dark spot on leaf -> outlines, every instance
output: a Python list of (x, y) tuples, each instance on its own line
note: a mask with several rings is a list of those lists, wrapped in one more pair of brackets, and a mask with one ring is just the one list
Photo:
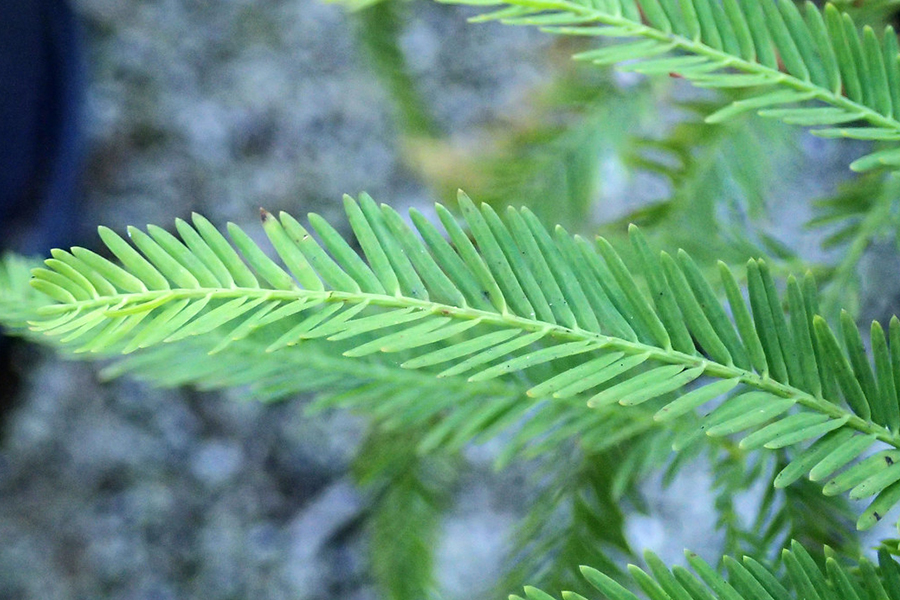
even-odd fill
[(888, 466), (889, 464), (889, 466), (894, 464), (894, 462), (890, 456), (885, 456), (885, 461)]
[(880, 521), (882, 517), (878, 512), (873, 512), (873, 516), (875, 517), (876, 521)]

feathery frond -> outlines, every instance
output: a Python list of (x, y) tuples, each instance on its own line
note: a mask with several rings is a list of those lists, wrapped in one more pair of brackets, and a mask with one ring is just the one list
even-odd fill
[(373, 499), (371, 513), (366, 521), (374, 550), (370, 552), (373, 574), (388, 600), (408, 600), (434, 597), (435, 587), (434, 553), (442, 515), (452, 497), (451, 492), (456, 474), (453, 457), (436, 453), (424, 456), (416, 452), (418, 441), (427, 431), (410, 429), (400, 432), (380, 431), (376, 429), (371, 432), (360, 451), (353, 469), (355, 478)]
[(598, 197), (608, 192), (601, 169), (607, 161), (622, 154), (638, 131), (637, 124), (648, 122), (654, 100), (650, 86), (636, 85), (624, 90), (613, 81), (611, 70), (568, 61), (559, 64), (554, 60), (552, 81), (529, 95), (514, 115), (485, 132), (483, 142), (463, 153), (454, 140), (415, 143), (408, 158), (429, 183), (441, 191), (441, 197), (454, 204), (459, 181), (464, 180), (470, 194), (498, 209), (504, 208), (511, 197), (529, 208), (542, 220), (550, 219), (580, 234), (593, 226), (591, 214)]
[[(678, 565), (668, 569), (657, 556), (650, 552), (645, 553), (646, 568), (630, 565), (628, 569), (635, 585), (650, 599), (705, 600), (716, 598), (727, 600), (804, 600), (839, 598), (846, 600), (859, 600), (865, 598), (896, 598), (900, 593), (900, 566), (884, 548), (878, 552), (878, 568), (865, 558), (861, 558), (857, 567), (850, 567), (831, 557), (826, 559), (823, 569), (802, 545), (793, 541), (790, 550), (785, 549), (781, 557), (788, 575), (786, 579), (779, 577), (777, 571), (746, 555), (741, 561), (726, 555), (724, 562), (729, 575), (724, 577), (697, 555), (691, 552), (685, 553), (690, 569)], [(607, 599), (614, 600), (639, 600), (639, 597), (600, 571), (583, 565), (581, 571), (584, 578)], [(554, 597), (534, 587), (525, 587), (525, 597), (529, 600), (554, 600)], [(582, 595), (562, 591), (563, 600), (588, 600)], [(511, 595), (511, 600), (524, 600), (521, 596)]]
[(374, 74), (378, 77), (394, 105), (396, 122), (405, 136), (422, 137), (432, 137), (438, 130), (434, 118), (430, 115), (426, 104), (418, 91), (400, 46), (401, 25), (407, 17), (405, 3), (376, 0), (341, 0), (353, 11), (351, 19), (355, 22), (357, 38)]
[(832, 0), (832, 2), (840, 11), (849, 13), (857, 23), (875, 25), (889, 22), (891, 18), (900, 8), (900, 2), (897, 0), (866, 0), (862, 1), (854, 0)]
[(572, 460), (559, 461), (554, 455), (545, 454), (543, 462), (538, 458), (537, 470), (544, 479), (537, 497), (530, 501), (528, 513), (517, 526), (512, 543), (511, 567), (497, 586), (499, 596), (526, 580), (544, 587), (582, 590), (583, 582), (577, 570), (577, 564), (588, 563), (596, 565), (619, 580), (625, 575), (616, 565), (623, 558), (634, 556), (625, 537), (625, 514), (614, 491), (614, 478), (626, 466), (621, 463), (627, 449), (611, 448), (604, 452), (581, 455)]
[[(639, 208), (618, 221), (617, 227), (624, 230), (630, 222), (638, 225), (647, 236), (661, 245), (684, 248), (700, 263), (723, 261), (729, 264), (742, 264), (750, 258), (765, 254), (780, 258), (788, 258), (784, 248), (764, 233), (763, 221), (768, 214), (771, 193), (780, 177), (785, 177), (784, 166), (792, 150), (797, 151), (794, 130), (779, 122), (758, 118), (741, 118), (732, 122), (713, 125), (704, 123), (703, 118), (722, 104), (717, 101), (678, 101), (675, 106), (683, 115), (675, 125), (661, 137), (635, 136), (626, 160), (630, 166), (665, 178), (671, 185), (671, 194), (649, 205)], [(704, 231), (704, 236), (697, 236), (695, 231)]]
[[(857, 524), (868, 529), (900, 500), (898, 381), (900, 377), (900, 319), (891, 322), (890, 341), (877, 323), (872, 326), (873, 370), (859, 332), (849, 315), (843, 315), (839, 336), (818, 316), (814, 281), (788, 279), (786, 297), (780, 296), (764, 261), (749, 261), (747, 273), (749, 302), (745, 301), (732, 272), (719, 265), (729, 307), (723, 306), (699, 268), (686, 253), (654, 255), (636, 227), (630, 232), (636, 266), (631, 269), (603, 238), (596, 247), (558, 228), (550, 234), (527, 209), (506, 211), (505, 221), (486, 204), (479, 209), (464, 195), (459, 199), (469, 234), (440, 206), (437, 212), (450, 240), (414, 210), (410, 215), (418, 236), (396, 212), (363, 196), (359, 203), (347, 198), (346, 209), (366, 262), (320, 217), (309, 217), (322, 242), (290, 216), (262, 213), (264, 229), (285, 267), (268, 257), (242, 230), (230, 224), (231, 245), (205, 219), (176, 223), (183, 242), (158, 227), (128, 229), (133, 245), (106, 228), (100, 234), (123, 267), (81, 248), (62, 253), (34, 272), (33, 285), (53, 299), (32, 327), (83, 353), (124, 353), (217, 332), (208, 350), (217, 352), (257, 331), (265, 334), (267, 352), (297, 353), (304, 361), (309, 340), (335, 343), (346, 358), (397, 353), (404, 368), (426, 370), (441, 379), (465, 375), (470, 382), (487, 382), (502, 377), (525, 378), (528, 397), (600, 408), (614, 405), (650, 407), (658, 422), (669, 422), (705, 406), (716, 406), (689, 434), (675, 441), (676, 448), (689, 446), (696, 437), (741, 437), (741, 449), (796, 447), (797, 456), (774, 481), (784, 486), (805, 474), (825, 483), (825, 494), (849, 492), (852, 499), (876, 497)], [(832, 476), (878, 443), (893, 447)], [(248, 383), (239, 374), (225, 381)], [(185, 380), (194, 367), (184, 364)]]
[[(356, 412), (372, 420), (372, 431), (354, 462), (354, 473), (372, 499), (369, 527), (373, 536), (392, 538), (404, 533), (391, 552), (373, 552), (373, 572), (385, 589), (396, 598), (422, 598), (431, 584), (428, 569), (436, 523), (450, 498), (446, 487), (427, 484), (436, 463), (444, 473), (449, 456), (457, 455), (466, 445), (500, 438), (499, 463), (540, 455), (553, 465), (554, 481), (529, 509), (530, 518), (517, 527), (519, 538), (529, 537), (531, 552), (522, 552), (506, 577), (505, 590), (537, 574), (525, 567), (539, 564), (548, 573), (564, 573), (580, 561), (600, 565), (598, 539), (622, 540), (621, 515), (610, 496), (584, 476), (581, 486), (556, 486), (558, 476), (578, 469), (594, 473), (599, 464), (562, 448), (603, 446), (618, 456), (630, 439), (655, 428), (648, 412), (588, 409), (583, 402), (567, 401), (550, 402), (525, 396), (526, 381), (498, 379), (471, 384), (463, 376), (438, 379), (426, 372), (399, 368), (393, 355), (379, 354), (354, 359), (341, 356), (336, 343), (308, 340), (300, 352), (265, 353), (265, 349), (279, 334), (259, 331), (212, 354), (207, 350), (223, 341), (212, 334), (156, 346), (118, 361), (103, 371), (108, 378), (128, 374), (165, 386), (190, 383), (203, 389), (246, 386), (250, 398), (269, 402), (300, 393), (316, 394), (307, 411), (313, 413), (338, 408)], [(560, 497), (571, 501), (571, 512), (560, 517)], [(630, 481), (638, 480), (645, 471), (635, 468)], [(548, 527), (548, 512), (559, 517)], [(555, 555), (539, 550), (558, 546)], [(600, 493), (596, 500), (583, 494)], [(668, 436), (657, 439), (665, 446)], [(548, 579), (549, 585), (563, 580)]]
[(859, 171), (900, 166), (900, 151), (895, 142), (900, 139), (900, 70), (896, 32), (889, 25), (880, 35), (867, 25), (860, 34), (852, 18), (830, 4), (821, 9), (807, 1), (801, 10), (792, 0), (759, 1), (755, 0), (526, 0), (448, 0), (452, 2), (489, 7), (503, 7), (474, 20), (498, 19), (511, 24), (537, 26), (554, 33), (607, 38), (616, 42), (575, 56), (599, 64), (617, 64), (622, 70), (648, 74), (674, 74), (707, 88), (752, 88), (755, 93), (708, 116), (708, 122), (723, 122), (742, 112), (751, 111), (797, 125), (816, 127), (816, 135), (891, 142), (886, 148), (855, 161), (850, 167)]
[(855, 315), (858, 311), (858, 292), (860, 285), (858, 267), (862, 256), (872, 243), (880, 239), (896, 239), (898, 228), (898, 199), (900, 195), (900, 180), (893, 173), (887, 176), (877, 173), (869, 173), (851, 182), (847, 182), (832, 196), (816, 202), (817, 215), (807, 223), (807, 228), (816, 229), (827, 233), (822, 245), (826, 249), (840, 249), (840, 258), (835, 265), (824, 271), (825, 286), (821, 295), (821, 314), (830, 318), (836, 317), (842, 307)]
[[(781, 550), (793, 539), (799, 541), (812, 552), (817, 561), (824, 561), (823, 547), (827, 545), (832, 556), (848, 558), (858, 556), (861, 550), (855, 530), (855, 515), (847, 499), (841, 496), (824, 496), (817, 484), (804, 478), (786, 487), (775, 487), (771, 483), (787, 462), (782, 451), (745, 456), (740, 452), (725, 452), (713, 450), (713, 468), (716, 512), (719, 520), (717, 530), (725, 533), (724, 554), (748, 554), (759, 559), (777, 560)], [(761, 498), (752, 504), (752, 513), (747, 509), (747, 496), (762, 492)]]
[(39, 259), (29, 259), (13, 254), (9, 254), (0, 257), (0, 310), (0, 322), (4, 327), (11, 328), (18, 333), (24, 334), (28, 325), (28, 321), (37, 318), (36, 311), (38, 307), (46, 304), (47, 297), (36, 290), (29, 284), (31, 277), (31, 269), (40, 264)]

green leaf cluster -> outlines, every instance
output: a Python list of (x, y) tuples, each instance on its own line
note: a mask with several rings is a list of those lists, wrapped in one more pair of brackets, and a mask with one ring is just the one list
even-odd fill
[(559, 228), (549, 233), (527, 209), (506, 211), (505, 220), (489, 207), (459, 198), (469, 236), (450, 213), (438, 206), (444, 233), (412, 210), (415, 233), (394, 210), (365, 197), (345, 200), (348, 216), (368, 264), (324, 221), (312, 215), (310, 221), (322, 243), (290, 215), (262, 213), (263, 227), (281, 263), (274, 261), (238, 226), (229, 225), (230, 243), (202, 217), (175, 223), (181, 240), (157, 227), (128, 229), (131, 243), (105, 227), (99, 233), (121, 266), (83, 248), (57, 252), (33, 273), (32, 285), (56, 301), (43, 307), (31, 328), (71, 346), (76, 353), (124, 353), (221, 331), (208, 351), (214, 355), (250, 336), (266, 339), (265, 352), (303, 352), (306, 340), (337, 341), (344, 357), (359, 358), (378, 353), (403, 353), (402, 368), (432, 371), (438, 379), (465, 376), (470, 383), (490, 382), (511, 375), (526, 375), (525, 395), (532, 398), (583, 398), (588, 407), (640, 406), (679, 391), (687, 392), (656, 407), (652, 419), (664, 424), (718, 401), (690, 435), (674, 445), (685, 446), (693, 436), (740, 436), (740, 449), (779, 449), (815, 440), (781, 471), (775, 486), (786, 486), (805, 474), (825, 482), (825, 494), (848, 492), (853, 499), (876, 498), (857, 524), (868, 529), (900, 500), (900, 473), (888, 449), (830, 477), (880, 442), (899, 448), (900, 320), (892, 320), (888, 335), (876, 321), (870, 331), (874, 369), (855, 323), (845, 314), (837, 333), (818, 315), (815, 281), (789, 278), (786, 293), (780, 294), (764, 260), (749, 261), (746, 272), (749, 300), (743, 298), (735, 275), (721, 263), (718, 275), (728, 304), (720, 303), (714, 288), (687, 253), (653, 253), (636, 227), (630, 230), (636, 265), (631, 268), (602, 237), (592, 244)]
[[(893, 319), (888, 337), (876, 322), (871, 330), (875, 369), (871, 365), (857, 327), (846, 317), (837, 335), (818, 314), (813, 279), (788, 280), (786, 294), (779, 294), (764, 261), (750, 261), (746, 272), (749, 300), (744, 301), (733, 273), (720, 264), (720, 279), (729, 305), (720, 304), (713, 287), (687, 254), (652, 253), (636, 227), (630, 233), (637, 264), (630, 268), (602, 237), (595, 246), (558, 228), (551, 234), (526, 210), (508, 210), (503, 220), (487, 205), (478, 208), (463, 195), (460, 200), (469, 236), (450, 213), (438, 207), (444, 233), (412, 211), (417, 235), (395, 211), (364, 197), (344, 202), (366, 264), (326, 222), (312, 215), (309, 220), (320, 241), (290, 215), (262, 213), (263, 226), (280, 263), (273, 260), (237, 226), (229, 226), (230, 243), (202, 217), (175, 222), (180, 239), (160, 228), (128, 229), (131, 242), (102, 227), (101, 236), (121, 266), (80, 247), (58, 252), (33, 272), (32, 286), (55, 300), (39, 308), (31, 328), (80, 353), (127, 353), (161, 344), (192, 340), (214, 357), (207, 373), (202, 361), (164, 372), (168, 381), (231, 385), (253, 382), (289, 391), (338, 385), (338, 370), (321, 371), (309, 381), (284, 372), (284, 359), (263, 361), (230, 377), (222, 373), (236, 364), (220, 356), (249, 338), (265, 353), (280, 353), (308, 361), (307, 340), (336, 342), (344, 357), (360, 358), (379, 353), (402, 353), (401, 367), (477, 384), (509, 379), (529, 398), (576, 401), (590, 408), (653, 406), (653, 421), (667, 424), (708, 405), (715, 407), (672, 443), (679, 450), (701, 437), (739, 439), (740, 450), (796, 448), (798, 452), (773, 481), (780, 488), (805, 475), (823, 483), (826, 496), (848, 492), (853, 499), (875, 498), (857, 521), (861, 530), (872, 526), (900, 501), (898, 381), (900, 377), (900, 320)], [(521, 416), (511, 393), (505, 402), (475, 404), (437, 427), (428, 437), (443, 439), (460, 426), (481, 434)], [(395, 405), (411, 404), (419, 389), (395, 399)], [(879, 442), (892, 448), (857, 460)], [(588, 443), (592, 430), (579, 419), (578, 428)], [(139, 358), (127, 368), (145, 370)], [(149, 367), (161, 366), (150, 353)], [(434, 414), (435, 406), (415, 411)]]
[[(847, 257), (833, 268), (817, 270), (829, 284), (821, 295), (811, 269), (782, 279), (774, 273), (780, 261), (753, 258), (740, 269), (681, 251), (659, 252), (636, 225), (617, 241), (571, 235), (559, 225), (549, 230), (531, 210), (476, 203), (460, 192), (457, 215), (437, 204), (434, 222), (415, 209), (405, 216), (365, 195), (344, 199), (350, 237), (314, 213), (303, 223), (286, 213), (260, 215), (267, 245), (231, 223), (224, 234), (200, 215), (173, 227), (128, 228), (127, 238), (105, 227), (98, 230), (112, 260), (85, 248), (57, 250), (39, 267), (11, 256), (0, 267), (0, 324), (81, 357), (114, 357), (105, 375), (133, 374), (161, 385), (244, 386), (258, 399), (275, 400), (303, 392), (316, 394), (311, 410), (350, 408), (374, 423), (356, 474), (373, 498), (370, 534), (382, 548), (401, 532), (392, 552), (374, 557), (373, 570), (391, 598), (425, 597), (435, 588), (431, 549), (461, 451), (473, 442), (499, 441), (498, 464), (534, 460), (545, 481), (515, 538), (516, 547), (504, 586), (530, 581), (576, 600), (597, 590), (610, 599), (634, 599), (636, 590), (653, 599), (900, 598), (900, 572), (885, 539), (877, 566), (863, 557), (846, 521), (869, 530), (900, 503), (900, 318), (860, 330), (850, 312), (839, 310), (862, 254), (872, 239), (895, 234), (896, 180), (876, 170), (900, 165), (900, 50), (893, 28), (857, 27), (854, 17), (875, 23), (890, 2), (850, 7), (775, 0), (470, 0), (464, 3), (501, 8), (481, 17), (605, 41), (576, 58), (648, 75), (671, 74), (727, 95), (689, 105), (703, 120), (681, 122), (664, 141), (638, 140), (637, 148), (678, 156), (675, 167), (638, 152), (631, 160), (670, 179), (677, 191), (671, 200), (642, 212), (648, 221), (717, 225), (727, 175), (740, 160), (714, 151), (706, 159), (696, 148), (711, 141), (706, 124), (733, 123), (744, 111), (811, 128), (820, 137), (857, 139), (882, 145), (850, 166), (867, 175), (824, 202), (810, 227), (835, 227), (825, 245), (847, 247)], [(721, 560), (728, 576), (689, 552), (686, 567), (667, 568), (652, 552), (644, 555), (645, 568), (619, 569), (617, 559), (635, 557), (623, 533), (625, 505), (640, 506), (639, 482), (662, 468), (666, 482), (697, 455), (713, 465), (719, 520), (729, 552), (749, 557)], [(404, 73), (392, 75), (409, 93), (398, 100), (408, 130), (431, 131)], [(762, 480), (769, 484), (750, 525), (738, 517), (732, 495)], [(374, 32), (368, 42), (385, 66), (400, 60), (390, 32)], [(740, 256), (777, 246), (760, 237), (741, 239)], [(371, 22), (397, 25), (388, 5), (369, 7)], [(714, 179), (716, 192), (696, 201), (691, 182)], [(753, 175), (740, 180), (751, 204), (763, 202)], [(536, 587), (524, 588), (528, 600), (551, 598)], [(727, 149), (736, 130), (719, 129)], [(578, 156), (593, 154), (578, 135)], [(860, 512), (850, 508), (849, 500), (866, 502)]]
[[(581, 2), (566, 0), (469, 0), (466, 4), (504, 7), (477, 20), (499, 19), (511, 24), (539, 26), (545, 30), (563, 34), (596, 36), (621, 41), (579, 54), (577, 58), (599, 64), (618, 64), (620, 69), (645, 74), (675, 74), (705, 88), (753, 88), (754, 93), (706, 117), (709, 123), (724, 122), (743, 112), (752, 111), (793, 124), (818, 128), (815, 135), (871, 140), (897, 141), (900, 109), (900, 72), (896, 34), (889, 25), (879, 36), (871, 26), (864, 27), (861, 36), (851, 16), (828, 4), (823, 11), (808, 1), (800, 8), (789, 0), (758, 2), (747, 0), (602, 0)], [(898, 164), (898, 150), (889, 148), (855, 161), (850, 168), (861, 171)], [(864, 120), (866, 127), (837, 126)]]
[[(831, 556), (825, 560), (825, 569), (821, 567), (801, 545), (795, 542), (781, 554), (787, 574), (786, 578), (752, 558), (746, 556), (742, 562), (725, 556), (724, 563), (729, 576), (724, 577), (699, 556), (691, 552), (685, 552), (687, 561), (693, 571), (681, 566), (667, 568), (657, 556), (649, 552), (643, 557), (648, 566), (647, 571), (633, 565), (629, 567), (629, 574), (639, 589), (651, 600), (696, 600), (718, 598), (730, 600), (750, 599), (759, 600), (779, 600), (840, 598), (850, 600), (862, 600), (866, 598), (896, 598), (900, 580), (900, 567), (885, 548), (878, 552), (878, 567), (864, 558), (853, 568), (848, 568)], [(590, 567), (581, 567), (582, 576), (597, 590), (611, 600), (638, 600), (639, 597), (603, 573)], [(525, 597), (529, 600), (552, 600), (552, 596), (534, 587), (525, 587)], [(563, 600), (587, 600), (583, 595), (563, 591)], [(526, 600), (521, 597), (513, 595), (510, 600)]]

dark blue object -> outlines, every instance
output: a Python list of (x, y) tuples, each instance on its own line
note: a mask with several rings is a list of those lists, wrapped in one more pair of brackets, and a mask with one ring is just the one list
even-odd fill
[[(84, 71), (79, 44), (79, 31), (74, 14), (64, 0), (0, 0), (0, 251), (10, 249), (29, 254), (47, 255), (52, 247), (67, 247), (75, 242), (78, 231), (79, 209), (79, 182), (82, 163), (81, 113), (84, 87)], [(0, 334), (0, 434), (3, 422), (16, 398), (18, 371), (11, 357), (11, 342)]]
[(78, 26), (73, 12), (63, 0), (0, 0), (0, 248), (46, 255), (51, 247), (71, 245), (78, 230), (78, 186), (82, 162), (82, 131), (80, 126), (84, 83), (84, 70), (80, 50)]

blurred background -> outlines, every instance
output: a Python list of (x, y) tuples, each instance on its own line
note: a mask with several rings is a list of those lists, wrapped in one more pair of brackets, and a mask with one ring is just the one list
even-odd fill
[[(776, 255), (775, 272), (812, 267), (828, 287), (853, 294), (856, 314), (882, 318), (897, 295), (887, 284), (897, 252), (877, 223), (855, 218), (852, 229), (823, 227), (837, 211), (867, 211), (884, 188), (882, 180), (868, 181), (872, 194), (840, 186), (850, 161), (866, 147), (820, 140), (793, 128), (755, 118), (712, 128), (701, 119), (727, 99), (691, 90), (672, 77), (657, 82), (586, 66), (569, 58), (593, 42), (554, 38), (531, 29), (465, 22), (474, 11), (423, 0), (383, 0), (353, 11), (314, 0), (73, 0), (5, 1), (0, 21), (0, 111), (48, 130), (30, 131), (4, 124), (3, 164), (21, 165), (19, 180), (1, 182), (0, 226), (7, 247), (44, 254), (54, 245), (99, 246), (94, 227), (172, 223), (196, 210), (221, 227), (230, 220), (259, 236), (258, 209), (317, 212), (343, 227), (340, 195), (367, 191), (378, 201), (431, 214), (433, 201), (454, 204), (457, 187), (495, 206), (528, 205), (543, 218), (584, 234), (604, 233), (619, 241), (629, 221), (639, 222), (655, 242), (669, 249), (684, 245), (702, 265), (721, 259), (736, 265), (758, 254)], [(43, 351), (19, 343), (7, 348), (0, 436), (0, 598), (12, 600), (238, 598), (362, 600), (381, 597), (370, 564), (385, 539), (371, 536), (371, 496), (356, 483), (367, 421), (344, 412), (305, 417), (303, 398), (274, 404), (247, 402), (239, 389), (218, 394), (188, 390), (157, 390), (125, 379), (101, 383), (95, 365), (63, 362)], [(509, 568), (510, 538), (535, 492), (527, 462), (495, 473), (491, 446), (467, 450), (445, 490), (436, 542), (437, 590), (447, 600), (490, 593)], [(685, 545), (717, 556), (726, 536), (710, 517), (716, 499), (708, 469), (698, 467), (663, 491), (658, 480), (642, 488), (632, 504), (644, 511), (625, 520), (629, 541), (677, 561)], [(42, 68), (21, 76), (23, 55)], [(861, 288), (855, 267), (862, 256), (867, 284)]]

